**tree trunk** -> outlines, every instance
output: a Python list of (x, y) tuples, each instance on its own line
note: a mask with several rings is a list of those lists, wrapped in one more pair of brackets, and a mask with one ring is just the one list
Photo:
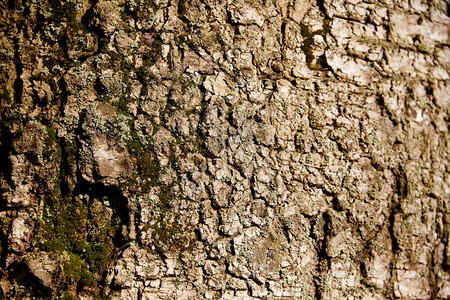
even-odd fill
[(158, 0), (12, 0), (0, 2), (0, 119), (0, 192), (0, 298), (19, 299), (314, 299), (448, 299), (450, 295), (449, 197), (450, 193), (449, 136), (450, 81), (449, 4), (442, 0), (379, 1), (343, 0), (270, 0), (266, 1)]

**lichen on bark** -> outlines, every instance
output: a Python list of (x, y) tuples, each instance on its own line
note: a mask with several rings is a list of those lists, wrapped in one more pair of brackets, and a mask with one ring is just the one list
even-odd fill
[(160, 0), (83, 0), (45, 1), (25, 0), (0, 2), (0, 241), (0, 298), (21, 299), (409, 299), (447, 299), (450, 295), (449, 195), (450, 191), (448, 118), (450, 98), (449, 6), (444, 0), (419, 1), (281, 0), (260, 1)]

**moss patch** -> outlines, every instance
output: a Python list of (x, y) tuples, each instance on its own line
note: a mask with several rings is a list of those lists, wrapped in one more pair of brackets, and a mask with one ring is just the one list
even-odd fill
[[(57, 155), (57, 157), (61, 157), (61, 149), (58, 143), (57, 142), (57, 136), (52, 124), (51, 124), (46, 127), (47, 135), (47, 136), (44, 143), (43, 151), (43, 155), (44, 161), (50, 161), (52, 156)], [(55, 152), (56, 149), (56, 154)]]
[(174, 211), (171, 204), (175, 199), (175, 194), (172, 192), (174, 184), (166, 186), (162, 186), (158, 194), (160, 201), (158, 204), (161, 214), (156, 224), (150, 227), (154, 230), (152, 234), (156, 249), (162, 253), (191, 251), (194, 246), (194, 240), (192, 239), (193, 227), (192, 225), (182, 226), (178, 221), (181, 216), (178, 216), (179, 212)]
[(112, 258), (114, 246), (111, 238), (116, 236), (120, 227), (120, 222), (114, 219), (108, 220), (102, 223), (101, 221), (106, 219), (101, 213), (95, 216), (91, 215), (89, 206), (79, 197), (71, 197), (67, 196), (63, 198), (53, 197), (47, 197), (44, 202), (40, 234), (40, 242), (39, 246), (42, 251), (58, 253), (64, 258), (64, 276), (58, 287), (62, 291), (70, 291), (74, 285), (79, 289), (86, 286), (97, 289), (98, 283), (95, 279), (95, 274), (102, 274), (105, 270), (107, 262)]
[(137, 132), (132, 130), (130, 133), (130, 137), (127, 141), (127, 147), (128, 151), (136, 166), (137, 176), (132, 176), (135, 178), (140, 178), (142, 180), (138, 183), (134, 178), (128, 182), (135, 186), (139, 190), (144, 193), (148, 192), (150, 188), (158, 184), (158, 179), (160, 171), (160, 167), (158, 162), (155, 158), (153, 154), (154, 152), (151, 145), (144, 145), (140, 140)]

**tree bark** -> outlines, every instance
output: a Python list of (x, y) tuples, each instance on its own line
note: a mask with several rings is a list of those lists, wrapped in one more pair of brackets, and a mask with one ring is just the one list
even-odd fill
[(0, 154), (0, 298), (19, 299), (389, 299), (447, 299), (450, 295), (449, 197), (450, 193), (449, 134), (450, 82), (449, 4), (442, 0), (379, 1), (327, 0), (212, 1), (208, 0), (57, 0), (0, 2)]

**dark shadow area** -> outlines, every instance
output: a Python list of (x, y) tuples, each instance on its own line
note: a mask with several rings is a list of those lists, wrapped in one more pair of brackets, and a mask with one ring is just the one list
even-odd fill
[[(4, 180), (12, 187), (13, 183), (10, 177), (11, 171), (12, 173), (12, 168), (11, 163), (9, 158), (10, 154), (13, 150), (12, 143), (15, 137), (13, 133), (11, 133), (9, 126), (11, 122), (15, 120), (15, 117), (10, 114), (10, 112), (5, 112), (7, 113), (2, 114), (1, 118), (0, 129), (0, 177)], [(0, 195), (3, 195), (3, 191), (0, 187)], [(2, 203), (0, 203), (0, 210), (2, 210)]]
[(98, 0), (94, 0), (96, 1), (90, 1), (91, 5), (90, 7), (81, 18), (81, 23), (85, 28), (89, 30), (95, 34), (99, 37), (99, 40), (102, 36), (102, 32), (97, 28), (92, 26), (91, 27), (89, 23), (94, 17), (94, 8), (95, 6), (98, 2)]
[[(8, 247), (8, 240), (7, 236), (4, 235), (3, 231), (0, 231), (0, 271), (3, 270), (5, 270), (6, 262)], [(1, 275), (1, 271), (0, 273)]]
[(21, 262), (17, 262), (12, 264), (9, 268), (8, 274), (10, 278), (11, 282), (15, 282), (17, 286), (21, 286), (25, 288), (20, 290), (20, 293), (16, 291), (15, 295), (12, 296), (13, 299), (22, 299), (28, 297), (35, 299), (36, 297), (41, 298), (50, 299), (52, 295), (52, 291), (48, 288), (43, 285), (38, 278), (31, 273), (28, 267), (25, 263)]
[[(94, 18), (95, 17), (94, 10), (95, 5), (98, 3), (98, 0), (93, 0), (95, 1), (90, 1), (91, 5), (90, 7), (81, 18), (81, 25), (87, 30), (94, 34), (97, 38), (97, 52), (91, 55), (96, 55), (102, 53), (106, 51), (107, 52), (106, 46), (107, 46), (109, 42), (108, 38), (102, 31), (99, 27), (92, 24), (91, 22)], [(83, 61), (88, 57), (82, 57), (81, 60)]]
[[(90, 183), (80, 178), (76, 186), (73, 194), (76, 195), (87, 194), (90, 198), (99, 200), (103, 203), (109, 202), (108, 206), (112, 209), (113, 213), (112, 219), (115, 219), (118, 224), (123, 225), (129, 225), (130, 221), (128, 210), (127, 199), (119, 188), (106, 186), (101, 183)], [(122, 235), (119, 231), (113, 238), (113, 242), (115, 247), (120, 247), (127, 243), (126, 239)]]
[(60, 90), (60, 93), (59, 98), (60, 96), (59, 111), (60, 111), (62, 115), (64, 115), (65, 105), (67, 104), (68, 100), (68, 96), (67, 85), (64, 79), (64, 77), (61, 77), (58, 81), (58, 86)]
[(322, 13), (324, 13), (325, 16), (327, 16), (326, 11), (326, 9), (324, 5), (324, 1), (322, 0), (317, 0), (317, 2), (316, 3)]
[(16, 7), (16, 2), (19, 0), (8, 0), (8, 7), (10, 10), (14, 10)]
[(332, 71), (332, 69), (328, 64), (324, 53), (323, 55), (319, 56), (316, 61), (316, 64), (320, 66), (324, 69), (328, 69), (328, 70)]

